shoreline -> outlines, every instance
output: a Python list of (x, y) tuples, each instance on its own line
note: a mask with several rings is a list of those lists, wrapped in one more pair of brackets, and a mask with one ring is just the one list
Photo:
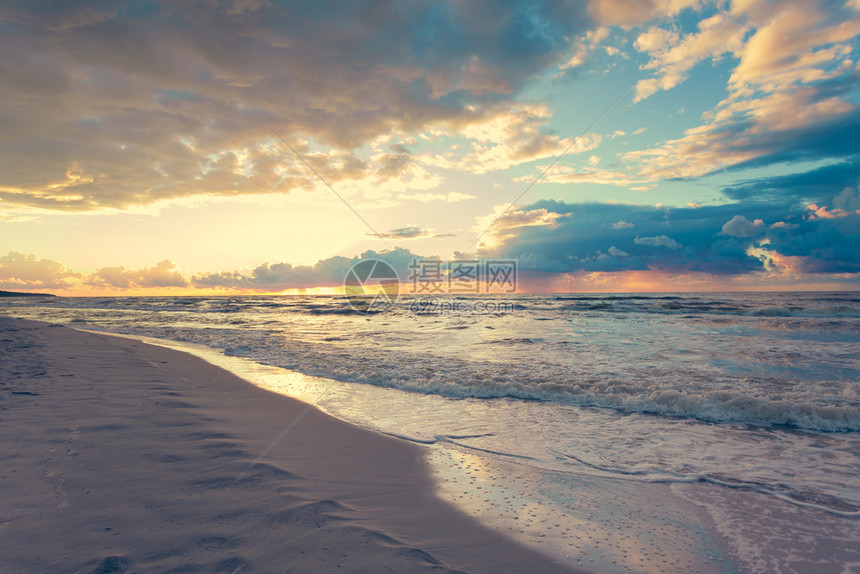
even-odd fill
[(39, 322), (1, 317), (0, 426), (4, 435), (0, 480), (8, 501), (0, 511), (0, 548), (9, 571), (58, 570), (79, 572), (164, 571), (221, 571), (360, 572), (373, 571), (424, 572), (574, 572), (542, 554), (516, 544), (439, 498), (421, 447), (351, 425), (314, 408), (231, 489), (230, 484), (306, 406), (303, 402), (262, 389), (193, 355), (118, 337), (84, 332)]
[[(695, 504), (674, 494), (669, 484), (637, 484), (635, 497), (659, 502), (656, 507), (632, 503), (630, 486), (622, 481), (591, 480), (560, 473), (546, 483), (552, 471), (534, 469), (492, 458), (475, 458), (482, 453), (440, 448), (438, 439), (420, 438), (386, 430), (374, 423), (373, 414), (384, 417), (403, 408), (402, 399), (392, 399), (392, 394), (410, 394), (398, 389), (382, 389), (358, 383), (337, 382), (258, 363), (246, 358), (227, 356), (217, 350), (201, 345), (129, 334), (110, 335), (188, 353), (229, 372), (261, 388), (310, 404), (328, 415), (364, 430), (420, 446), (434, 476), (435, 487), (441, 498), (490, 529), (502, 533), (513, 543), (530, 549), (561, 564), (597, 572), (682, 572), (694, 569), (703, 574), (722, 572), (723, 563), (729, 561), (726, 550), (715, 537), (716, 526)], [(649, 524), (627, 522), (630, 532), (620, 535), (606, 533), (618, 530), (618, 522), (629, 520), (631, 512), (653, 517), (669, 515), (675, 523), (683, 525), (665, 533), (676, 540), (685, 540), (687, 544), (675, 547), (671, 561), (655, 554), (650, 559), (641, 533), (648, 532)], [(347, 416), (327, 401), (338, 394), (337, 404), (347, 397), (367, 407), (369, 402), (383, 405), (359, 416), (353, 411)], [(493, 416), (490, 411), (478, 414), (473, 411), (470, 416), (480, 419)], [(705, 544), (708, 548), (693, 556), (689, 549)], [(559, 490), (551, 487), (552, 483), (577, 486)], [(428, 405), (420, 405), (420, 413), (427, 415)], [(547, 498), (563, 504), (557, 509)], [(616, 500), (623, 500), (627, 510), (618, 506)], [(574, 496), (578, 502), (559, 500)], [(286, 371), (288, 383), (281, 382)], [(594, 535), (603, 531), (603, 539)], [(598, 509), (597, 521), (592, 513)], [(83, 330), (97, 334), (104, 332)]]

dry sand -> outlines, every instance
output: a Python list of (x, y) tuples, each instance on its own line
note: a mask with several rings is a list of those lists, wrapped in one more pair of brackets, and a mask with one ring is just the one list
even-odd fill
[(232, 488), (231, 483), (307, 405), (261, 389), (190, 355), (125, 339), (80, 332), (60, 326), (0, 317), (0, 571), (5, 572), (281, 572), (300, 573), (456, 572), (529, 573), (570, 571), (486, 528), (438, 497), (420, 447), (354, 427), (313, 409)]

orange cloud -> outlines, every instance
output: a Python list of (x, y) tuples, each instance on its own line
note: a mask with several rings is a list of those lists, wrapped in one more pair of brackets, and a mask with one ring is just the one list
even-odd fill
[(60, 263), (47, 259), (41, 259), (34, 255), (15, 252), (11, 252), (4, 256), (0, 257), (0, 287), (5, 289), (31, 291), (45, 289), (50, 290), (65, 289), (73, 285), (81, 276), (65, 267)]
[(123, 267), (111, 267), (101, 268), (87, 277), (84, 282), (97, 288), (122, 289), (157, 288), (188, 287), (189, 283), (168, 259), (157, 263), (155, 267), (136, 270), (128, 270)]

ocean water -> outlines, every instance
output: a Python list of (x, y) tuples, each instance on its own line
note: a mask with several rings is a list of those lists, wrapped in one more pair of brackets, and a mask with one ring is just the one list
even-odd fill
[(0, 310), (8, 315), (62, 323), (78, 328), (147, 337), (200, 355), (268, 388), (312, 402), (334, 415), (375, 430), (427, 445), (442, 495), (494, 527), (571, 563), (602, 572), (832, 572), (860, 570), (860, 293), (569, 295), (519, 295), (489, 298), (449, 297), (432, 301), (403, 298), (387, 312), (369, 315), (355, 312), (344, 297), (294, 296), (14, 299), (0, 301)]

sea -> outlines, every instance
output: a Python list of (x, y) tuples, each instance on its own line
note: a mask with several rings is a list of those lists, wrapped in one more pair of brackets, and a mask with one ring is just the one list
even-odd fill
[[(366, 313), (344, 296), (282, 296), (11, 298), (0, 300), (0, 313), (63, 324), (79, 329), (122, 334), (196, 354), (263, 387), (306, 401), (334, 416), (372, 430), (424, 445), (441, 495), (491, 527), (576, 567), (596, 572), (860, 572), (860, 292), (800, 293), (526, 294), (423, 298), (405, 296), (378, 312)], [(284, 429), (272, 429), (273, 440)]]

